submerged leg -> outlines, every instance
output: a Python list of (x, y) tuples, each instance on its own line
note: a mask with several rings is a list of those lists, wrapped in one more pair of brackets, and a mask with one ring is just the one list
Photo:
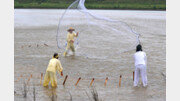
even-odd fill
[(63, 56), (66, 56), (67, 55), (67, 51), (66, 50), (63, 54)]

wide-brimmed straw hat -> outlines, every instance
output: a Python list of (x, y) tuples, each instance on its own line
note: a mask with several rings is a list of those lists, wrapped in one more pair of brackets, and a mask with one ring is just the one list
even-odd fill
[(74, 30), (71, 26), (67, 31), (74, 31), (75, 29)]

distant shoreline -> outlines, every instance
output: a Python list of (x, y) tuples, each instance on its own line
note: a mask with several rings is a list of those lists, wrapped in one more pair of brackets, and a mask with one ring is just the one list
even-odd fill
[[(166, 11), (166, 9), (100, 9), (90, 8), (86, 8), (89, 10), (138, 10), (151, 11)], [(16, 9), (53, 9), (51, 10), (56, 9), (68, 9), (66, 8), (13, 8)]]
[[(88, 3), (84, 5), (87, 7), (85, 8), (90, 9), (103, 9), (108, 10), (106, 9), (113, 10), (161, 10), (165, 11), (166, 9), (166, 4), (164, 3), (159, 3), (155, 4), (151, 3), (127, 3), (117, 4), (118, 3), (109, 4), (111, 3), (107, 4), (109, 3), (101, 4), (94, 4), (94, 3), (92, 4)], [(69, 8), (67, 7), (71, 4), (69, 3), (39, 3), (41, 4), (35, 3), (21, 3), (15, 2), (14, 4), (14, 8), (16, 9), (20, 8), (27, 9), (64, 9)]]

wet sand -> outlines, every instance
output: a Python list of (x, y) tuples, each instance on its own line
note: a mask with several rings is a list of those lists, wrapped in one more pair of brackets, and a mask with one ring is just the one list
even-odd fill
[[(98, 93), (99, 98), (103, 101), (166, 101), (166, 80), (165, 78), (166, 72), (166, 11), (151, 11), (107, 10), (92, 10), (92, 12), (115, 19), (119, 20), (123, 20), (135, 29), (138, 33), (142, 33), (140, 39), (143, 46), (143, 50), (147, 53), (148, 61), (147, 67), (148, 83), (148, 87), (143, 89), (142, 85), (138, 88), (134, 88), (133, 85), (132, 75), (134, 70), (133, 53), (134, 55), (135, 50), (129, 51), (125, 53), (120, 54), (116, 54), (116, 51), (120, 49), (114, 45), (108, 44), (109, 40), (113, 42), (117, 40), (107, 39), (108, 37), (101, 39), (106, 42), (102, 45), (106, 46), (99, 49), (102, 44), (95, 44), (97, 43), (101, 43), (101, 40), (85, 39), (86, 35), (81, 35), (82, 41), (87, 43), (81, 43), (81, 45), (76, 52), (76, 56), (60, 57), (61, 62), (64, 68), (64, 75), (62, 78), (58, 73), (58, 87), (55, 91), (50, 88), (45, 88), (40, 85), (40, 79), (41, 73), (45, 73), (49, 60), (54, 52), (59, 52), (56, 41), (56, 37), (58, 21), (60, 16), (64, 10), (34, 9), (15, 9), (14, 26), (15, 27), (14, 32), (14, 80), (16, 81), (22, 73), (23, 77), (19, 81), (14, 83), (15, 101), (22, 101), (26, 100), (29, 101), (33, 100), (33, 87), (35, 87), (36, 93), (36, 101), (50, 101), (51, 97), (52, 91), (56, 93), (58, 101), (70, 101), (70, 93), (72, 96), (72, 101), (84, 101), (89, 100), (87, 94), (92, 98), (91, 92), (91, 88), (89, 86), (91, 79), (95, 78), (94, 85)], [(28, 88), (27, 98), (23, 98), (23, 85), (29, 78), (30, 74), (33, 74), (32, 78), (29, 82)], [(65, 88), (62, 84), (66, 74), (68, 77)], [(119, 77), (122, 74), (122, 82), (121, 87), (118, 87)], [(81, 55), (81, 51), (93, 56), (91, 57), (86, 57), (85, 55)], [(79, 83), (77, 87), (74, 86), (76, 82), (79, 77), (82, 78)], [(104, 86), (105, 78), (108, 77), (109, 79), (106, 87)], [(113, 34), (109, 34), (110, 38), (114, 38)], [(103, 52), (100, 51), (107, 48), (107, 50)], [(92, 36), (96, 37), (96, 34), (92, 34)]]

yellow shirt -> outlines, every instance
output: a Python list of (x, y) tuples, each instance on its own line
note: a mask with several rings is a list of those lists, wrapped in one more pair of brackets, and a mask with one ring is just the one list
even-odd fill
[(74, 41), (74, 37), (76, 37), (76, 35), (73, 31), (72, 33), (68, 33), (67, 38), (67, 42), (71, 42), (69, 41), (72, 40)]
[(63, 68), (59, 60), (55, 58), (52, 58), (49, 62), (49, 63), (48, 67), (46, 71), (50, 71), (56, 73), (57, 70), (59, 73), (62, 72)]

